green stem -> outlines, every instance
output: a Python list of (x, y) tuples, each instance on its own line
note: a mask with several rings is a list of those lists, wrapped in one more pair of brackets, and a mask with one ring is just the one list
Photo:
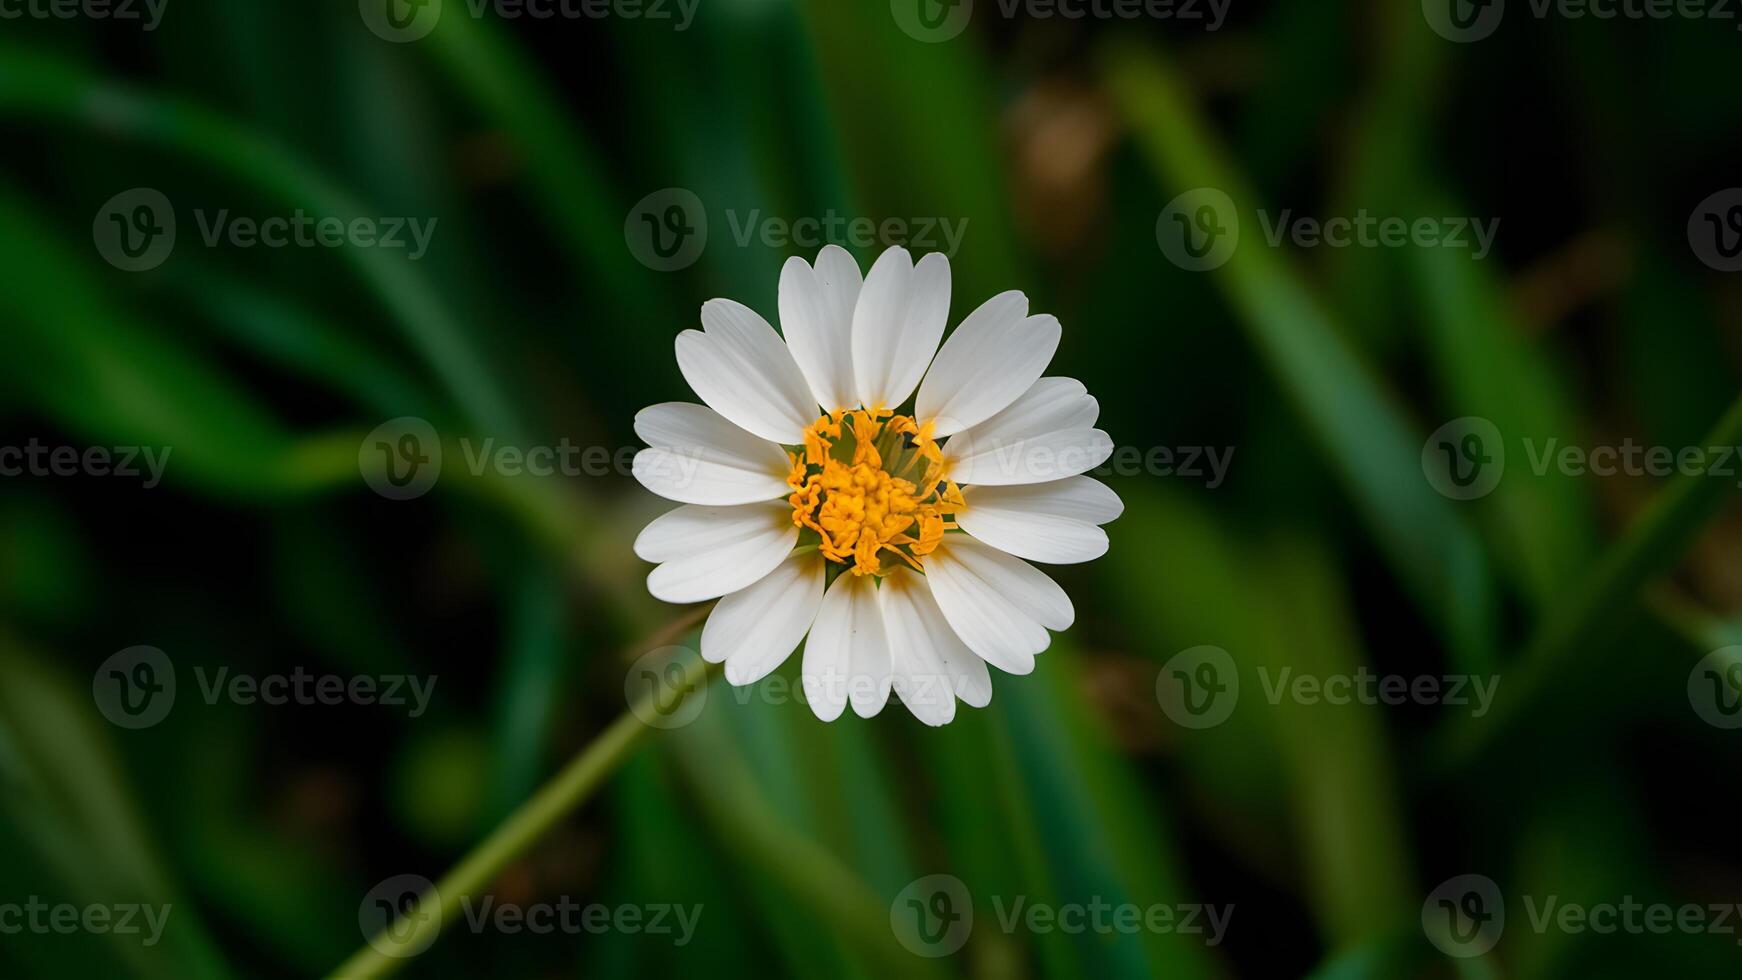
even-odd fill
[[(1736, 489), (1732, 478), (1703, 473), (1680, 473), (1635, 522), (1592, 571), (1571, 602), (1545, 621), (1508, 673), (1508, 690), (1485, 718), (1460, 721), (1441, 733), (1439, 759), (1454, 767), (1468, 764), (1481, 754), (1508, 725), (1520, 717), (1576, 651), (1592, 647), (1614, 633), (1625, 616), (1635, 611), (1637, 594), (1655, 578), (1673, 569), (1703, 527), (1713, 518)], [(1706, 447), (1742, 445), (1742, 397), (1737, 398), (1701, 444)]]
[[(613, 722), (551, 780), (447, 873), (407, 911), (365, 944), (331, 975), (331, 980), (385, 977), (394, 973), (436, 940), (442, 927), (460, 911), (461, 900), (485, 890), (507, 865), (523, 855), (593, 793), (627, 759), (649, 731), (636, 706)], [(702, 606), (665, 628), (641, 646), (654, 649), (693, 626), (712, 606)], [(696, 658), (685, 664), (686, 676), (681, 691), (693, 691), (712, 678), (713, 668)]]

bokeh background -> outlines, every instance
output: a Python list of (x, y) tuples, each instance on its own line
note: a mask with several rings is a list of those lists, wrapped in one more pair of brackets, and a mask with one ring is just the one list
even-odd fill
[[(994, 292), (1019, 287), (1066, 328), (1053, 372), (1084, 380), (1119, 446), (1233, 449), (1226, 480), (1156, 472), (1107, 476), (1128, 507), (1101, 562), (1056, 571), (1079, 611), (1027, 679), (996, 674), (992, 705), (930, 731), (900, 708), (823, 725), (798, 701), (714, 685), (693, 722), (650, 732), (596, 793), (490, 886), (501, 903), (702, 904), (693, 942), (639, 933), (516, 935), (452, 927), (404, 975), (461, 976), (1485, 977), (1732, 976), (1742, 958), (1735, 933), (1534, 929), (1525, 902), (1733, 904), (1742, 899), (1733, 679), (1700, 703), (1702, 659), (1742, 641), (1737, 478), (1534, 474), (1525, 445), (1737, 445), (1742, 284), (1691, 231), (1710, 196), (1735, 185), (1742, 107), (1729, 77), (1742, 37), (1725, 19), (1574, 19), (1514, 2), (1485, 37), (1450, 41), (1416, 2), (1277, 0), (1167, 16), (1047, 18), (1045, 5), (937, 7), (869, 0), (700, 0), (688, 25), (642, 16), (509, 18), (450, 0), (426, 37), (397, 43), (372, 30), (370, 3), (171, 0), (158, 23), (8, 14), (0, 30), (0, 446), (169, 447), (163, 479), (35, 474), (0, 477), (0, 902), (172, 904), (161, 942), (84, 931), (0, 934), (0, 975), (24, 977), (297, 977), (327, 974), (363, 943), (359, 903), (393, 875), (437, 877), (617, 717), (638, 656), (696, 635), (644, 589), (632, 535), (665, 506), (621, 473), (541, 478), (469, 471), (467, 445), (633, 447), (636, 409), (688, 398), (671, 346), (710, 296), (739, 298), (773, 320), (780, 263), (816, 249), (737, 233), (762, 218), (893, 218), (958, 226), (952, 323)], [(434, 220), (428, 251), (206, 245), (201, 216), (290, 216)], [(1494, 249), (1270, 245), (1262, 225), (1281, 213), (1498, 220)], [(198, 679), (217, 672), (435, 678), (428, 708), (206, 702)], [(1271, 702), (1261, 681), (1285, 668), (1307, 675), (1461, 676), (1499, 683), (1492, 707)], [(1003, 929), (993, 903), (1233, 906), (1225, 936)], [(932, 960), (898, 943), (889, 912), (909, 883), (935, 873), (959, 878), (978, 913), (965, 947)], [(1505, 933), (1481, 956), (1448, 957), (1423, 928), (1423, 905), (1444, 881), (1481, 874), (1506, 897)], [(145, 729), (113, 724), (100, 703), (105, 662), (137, 644), (163, 650), (180, 682), (172, 711)], [(427, 421), (447, 450), (439, 481), (410, 500), (370, 489), (367, 434), (404, 416)], [(1435, 490), (1429, 433), (1471, 415), (1493, 423), (1508, 463), (1493, 492), (1465, 501)], [(1242, 688), (1221, 724), (1187, 728), (1156, 693), (1172, 657), (1205, 644), (1228, 652)], [(1199, 187), (1228, 195), (1242, 234), (1224, 265), (1193, 272), (1164, 252), (1169, 202)], [(144, 272), (120, 269), (101, 243), (111, 201), (136, 187), (160, 191), (178, 219), (174, 253)], [(662, 219), (673, 187), (700, 201), (708, 233), (679, 269), (647, 260), (643, 213)], [(852, 244), (863, 266), (894, 239)]]

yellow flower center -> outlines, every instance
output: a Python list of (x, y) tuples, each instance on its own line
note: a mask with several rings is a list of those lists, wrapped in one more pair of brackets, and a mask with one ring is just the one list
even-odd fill
[(828, 560), (851, 565), (855, 575), (879, 574), (884, 551), (920, 570), (922, 557), (936, 549), (946, 530), (956, 526), (945, 518), (963, 506), (960, 489), (944, 478), (942, 455), (927, 426), (922, 428), (911, 418), (873, 409), (842, 411), (821, 417), (806, 430), (803, 452), (788, 452), (793, 467), (788, 477), (794, 524), (815, 533), (817, 548)]

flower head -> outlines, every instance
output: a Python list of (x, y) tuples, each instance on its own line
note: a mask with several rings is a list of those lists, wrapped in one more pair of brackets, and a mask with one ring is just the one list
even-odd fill
[(1111, 455), (1111, 439), (1095, 427), (1099, 405), (1075, 379), (1041, 376), (1061, 340), (1061, 325), (1050, 315), (1029, 315), (1026, 296), (1016, 290), (995, 295), (969, 314), (943, 343), (951, 289), (947, 258), (934, 252), (915, 263), (902, 247), (886, 249), (865, 277), (846, 250), (827, 245), (812, 265), (795, 256), (782, 268), (778, 305), (784, 337), (748, 307), (722, 298), (703, 304), (701, 331), (685, 330), (675, 341), (679, 368), (706, 405), (663, 402), (636, 415), (636, 432), (650, 446), (636, 455), (633, 473), (649, 490), (685, 505), (652, 521), (636, 540), (636, 554), (655, 564), (648, 590), (661, 600), (683, 603), (721, 598), (702, 631), (702, 655), (738, 685), (757, 683), (803, 643), (805, 696), (820, 719), (833, 721), (850, 704), (864, 718), (879, 712), (893, 691), (921, 721), (938, 726), (953, 719), (956, 699), (981, 707), (991, 699), (989, 665), (1026, 675), (1054, 632), (1070, 627), (1075, 612), (1063, 589), (1028, 562), (1069, 563), (1092, 560), (1107, 550), (1104, 525), (1123, 511), (1117, 495), (1084, 474)]

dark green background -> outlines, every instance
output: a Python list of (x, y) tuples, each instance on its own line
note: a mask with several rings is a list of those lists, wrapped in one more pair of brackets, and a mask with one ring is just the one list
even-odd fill
[[(1018, 287), (1065, 326), (1053, 372), (1085, 381), (1118, 445), (1237, 448), (1226, 484), (1162, 475), (1109, 478), (1128, 506), (1101, 562), (1057, 570), (1079, 613), (1026, 679), (996, 674), (993, 704), (928, 731), (900, 707), (824, 726), (800, 703), (742, 703), (718, 682), (696, 724), (652, 736), (599, 793), (495, 885), (501, 901), (701, 902), (706, 910), (690, 947), (641, 936), (446, 934), (406, 976), (1142, 976), (1727, 976), (1742, 962), (1735, 936), (1536, 933), (1521, 902), (1742, 901), (1736, 830), (1738, 735), (1703, 723), (1686, 693), (1697, 660), (1742, 638), (1735, 480), (1693, 480), (1663, 525), (1637, 523), (1667, 480), (1532, 475), (1521, 443), (1699, 445), (1738, 395), (1742, 281), (1701, 264), (1685, 228), (1702, 199), (1735, 183), (1742, 122), (1734, 22), (1538, 19), (1516, 0), (1492, 38), (1454, 45), (1432, 32), (1416, 2), (1237, 1), (1224, 24), (1005, 18), (985, 0), (960, 38), (920, 44), (876, 0), (701, 0), (695, 22), (473, 19), (456, 0), (427, 39), (391, 45), (366, 30), (355, 2), (170, 0), (162, 25), (0, 19), (0, 445), (172, 446), (162, 487), (121, 479), (0, 478), (0, 901), (173, 902), (169, 932), (156, 948), (111, 936), (0, 935), (5, 976), (281, 977), (322, 975), (362, 943), (357, 904), (384, 877), (440, 874), (624, 708), (624, 671), (676, 611), (647, 597), (630, 540), (664, 506), (627, 477), (471, 479), (454, 453), (433, 493), (402, 503), (369, 492), (356, 461), (365, 434), (390, 417), (421, 416), (451, 441), (631, 446), (636, 409), (688, 398), (671, 347), (705, 298), (728, 295), (773, 318), (782, 248), (736, 243), (728, 214), (964, 219), (951, 322), (997, 291)], [(1492, 256), (1419, 248), (1269, 248), (1258, 209), (1314, 215), (1469, 216), (1501, 220)], [(432, 708), (205, 705), (194, 670), (436, 675)], [(243, 214), (437, 218), (432, 250), (205, 248), (193, 211)], [(1387, 674), (1499, 677), (1497, 709), (1268, 704), (1255, 670), (1348, 673), (1363, 665)], [(1228, 938), (1003, 932), (990, 902), (1019, 895), (1034, 903), (1234, 904)], [(979, 912), (969, 945), (947, 960), (910, 958), (889, 933), (888, 903), (911, 880), (937, 872), (964, 880)], [(1419, 913), (1434, 886), (1464, 872), (1488, 875), (1508, 897), (1508, 930), (1489, 956), (1454, 963), (1427, 943)], [(160, 726), (131, 732), (104, 721), (90, 695), (97, 665), (135, 643), (162, 648), (182, 679), (176, 710)], [(1176, 269), (1156, 244), (1157, 215), (1179, 193), (1207, 185), (1231, 194), (1245, 233), (1234, 260), (1212, 273)], [(1153, 690), (1163, 662), (1201, 643), (1229, 650), (1247, 686), (1226, 725), (1188, 732), (1163, 714)], [(1434, 493), (1419, 462), (1428, 432), (1475, 414), (1505, 434), (1510, 468), (1496, 493), (1464, 503)], [(181, 237), (161, 268), (127, 274), (97, 254), (92, 218), (117, 192), (156, 187), (176, 205)], [(711, 234), (697, 263), (670, 273), (639, 264), (623, 234), (636, 201), (673, 186), (705, 202)]]

